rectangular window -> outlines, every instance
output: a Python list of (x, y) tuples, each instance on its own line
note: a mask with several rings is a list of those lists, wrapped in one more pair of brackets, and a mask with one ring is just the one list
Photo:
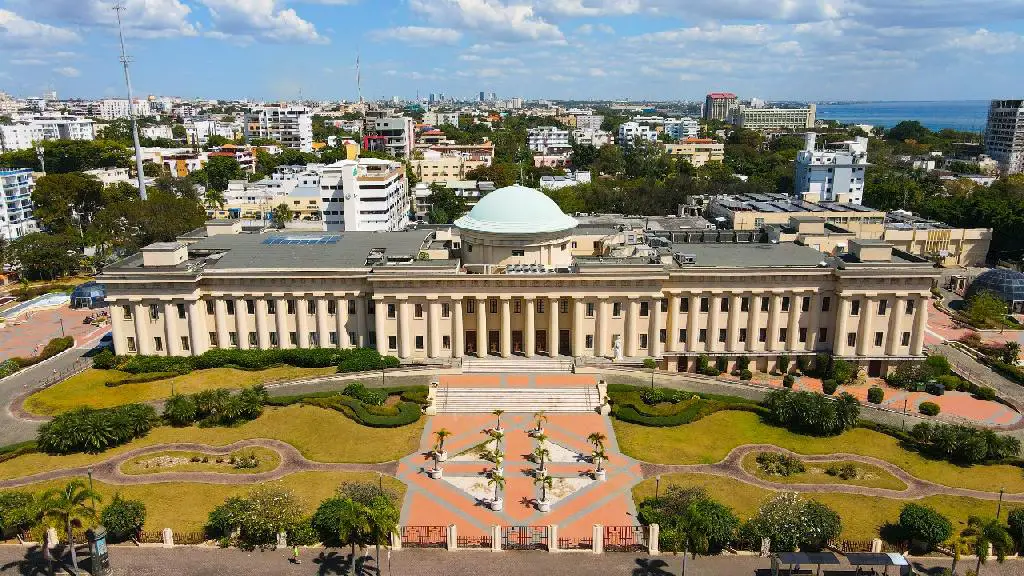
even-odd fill
[(289, 342), (292, 347), (297, 346), (298, 344), (297, 332), (293, 331), (289, 332)]
[(296, 312), (296, 301), (292, 299), (288, 300), (287, 299), (286, 313), (293, 316)]
[(639, 347), (642, 349), (648, 349), (648, 335), (645, 333), (641, 333), (639, 336)]
[(354, 345), (358, 341), (356, 333), (357, 332), (351, 331), (347, 333), (348, 337), (348, 340), (347, 345)]
[(247, 314), (253, 315), (256, 313), (255, 306), (255, 301), (251, 299), (245, 300)]
[(640, 311), (639, 315), (642, 317), (648, 317), (650, 314), (650, 307), (648, 302), (644, 301), (645, 302), (640, 302)]
[(819, 334), (818, 339), (820, 343), (825, 343), (827, 340), (828, 333), (827, 328), (819, 328)]
[(237, 348), (239, 343), (238, 340), (238, 334), (234, 331), (229, 331), (229, 343), (231, 347)]
[(218, 337), (217, 333), (215, 332), (209, 332), (209, 334), (208, 334), (211, 347), (215, 347), (215, 348), (219, 346)]
[(912, 299), (906, 301), (906, 314), (911, 316), (914, 312), (915, 306), (915, 301)]
[(802, 298), (801, 305), (801, 312), (808, 312), (810, 308), (811, 299), (808, 295)]
[(779, 331), (779, 337), (778, 341), (781, 342), (787, 342), (788, 330), (787, 328), (780, 328)]
[(698, 338), (698, 342), (699, 342), (703, 343), (707, 341), (707, 330), (705, 329), (699, 329)]
[(208, 315), (214, 315), (215, 313), (215, 302), (212, 300), (205, 300), (206, 310)]
[(667, 339), (667, 330), (665, 329), (660, 329), (659, 332), (658, 337), (658, 341), (661, 343), (666, 343)]
[(274, 300), (267, 300), (267, 304), (268, 314), (276, 314), (277, 311), (276, 306), (277, 302)]
[(522, 313), (522, 299), (518, 298), (514, 298), (512, 302), (513, 313), (518, 314)]
[(807, 339), (807, 328), (801, 327), (803, 328), (799, 328), (799, 342), (802, 343), (806, 343)]
[(471, 299), (466, 302), (466, 312), (469, 314), (474, 314), (476, 311), (476, 300)]
[(127, 347), (128, 351), (133, 353), (137, 352), (137, 348), (136, 341), (134, 337), (129, 336), (126, 340), (127, 340)]
[(328, 300), (327, 305), (327, 313), (332, 316), (337, 315), (337, 301), (333, 300)]
[(683, 298), (680, 303), (681, 305), (680, 311), (685, 313), (690, 311), (689, 310), (689, 306), (690, 300), (689, 298)]
[(307, 315), (316, 315), (316, 302), (313, 300), (306, 300)]
[(823, 296), (822, 299), (821, 311), (824, 312), (828, 312), (830, 308), (830, 297), (828, 296)]
[(851, 303), (851, 316), (858, 316), (860, 311), (860, 300), (853, 300)]
[(585, 348), (588, 349), (593, 349), (594, 345), (594, 337), (592, 334), (589, 334), (585, 335)]
[(235, 301), (230, 299), (225, 301), (226, 309), (228, 315), (234, 315), (235, 313)]
[(159, 306), (156, 304), (151, 304), (149, 307), (149, 311), (151, 319), (155, 320), (159, 319), (160, 314), (159, 313)]
[(848, 346), (855, 346), (856, 342), (856, 338), (857, 336), (856, 332), (849, 332), (847, 335), (847, 342)]
[(760, 304), (760, 311), (762, 312), (766, 312), (769, 310), (770, 298), (768, 297), (763, 297), (759, 300), (761, 300)]
[(909, 346), (910, 342), (911, 334), (910, 332), (903, 332), (901, 336), (901, 345), (904, 346)]
[(248, 334), (248, 342), (251, 347), (258, 347), (258, 337), (256, 331), (250, 331)]
[(747, 329), (745, 328), (740, 328), (739, 331), (739, 342), (744, 343), (747, 341)]
[(668, 311), (668, 300), (666, 299), (659, 299), (660, 305), (659, 310), (660, 308), (660, 312), (665, 313)]
[(348, 315), (352, 315), (356, 314), (356, 302), (354, 299), (350, 299), (346, 301), (347, 305)]
[(687, 329), (683, 328), (684, 329), (679, 329), (679, 337), (678, 341), (681, 342), (686, 342), (687, 340)]
[(709, 298), (705, 297), (701, 297), (699, 304), (699, 312), (705, 313), (709, 311)]
[(441, 318), (449, 318), (451, 313), (450, 310), (450, 303), (445, 302), (441, 304)]
[(725, 343), (727, 339), (727, 330), (725, 329), (719, 329), (718, 340), (718, 342), (723, 343)]
[(190, 350), (190, 346), (189, 337), (187, 336), (182, 336), (180, 337), (181, 347), (183, 351), (188, 351)]
[(782, 299), (782, 311), (785, 312), (789, 312), (791, 303), (791, 298), (788, 296), (783, 296)]
[(186, 319), (186, 309), (183, 303), (176, 304), (177, 311), (177, 315), (179, 319)]
[(758, 341), (763, 343), (767, 341), (767, 329), (765, 328), (760, 328), (759, 331)]
[(310, 331), (308, 335), (308, 340), (311, 347), (315, 348), (320, 347), (319, 333)]
[(877, 346), (881, 346), (883, 342), (884, 335), (883, 332), (876, 332), (874, 338), (874, 345)]
[(418, 350), (423, 350), (424, 348), (424, 336), (420, 335), (416, 336), (415, 337), (415, 349)]
[(559, 303), (560, 313), (564, 314), (568, 313), (569, 303), (568, 298), (560, 298)]
[(397, 336), (388, 336), (388, 350), (397, 350)]
[(587, 318), (594, 318), (595, 314), (596, 305), (592, 302), (587, 302), (586, 307), (585, 314)]
[(424, 315), (424, 306), (420, 303), (415, 303), (414, 306), (414, 318), (418, 319), (422, 319)]
[(511, 251), (511, 255), (514, 257), (521, 257), (525, 255), (525, 251), (523, 250), (515, 250), (515, 249)]
[(720, 312), (729, 312), (730, 306), (730, 299), (727, 297), (723, 297), (720, 301), (720, 306), (719, 308)]
[(615, 319), (621, 317), (622, 311), (622, 307), (620, 302), (612, 302), (612, 314)]
[(888, 299), (881, 299), (878, 304), (878, 315), (883, 316), (886, 314), (888, 306)]
[(129, 305), (122, 306), (123, 316), (125, 320), (130, 320), (133, 318), (132, 311), (132, 307)]
[(389, 319), (393, 319), (397, 317), (397, 306), (392, 303), (387, 303), (386, 317)]
[(498, 298), (491, 298), (488, 300), (489, 314), (498, 314)]
[(443, 335), (441, 341), (442, 339), (442, 349), (446, 350), (450, 350), (451, 348), (451, 337), (447, 335)]
[(749, 297), (742, 297), (741, 300), (741, 309), (740, 307), (741, 312), (749, 312)]
[(276, 332), (269, 332), (269, 342), (272, 347), (279, 347), (280, 343), (279, 344), (278, 333)]
[(536, 303), (536, 312), (539, 313), (543, 314), (545, 310), (546, 300), (544, 299), (538, 299)]

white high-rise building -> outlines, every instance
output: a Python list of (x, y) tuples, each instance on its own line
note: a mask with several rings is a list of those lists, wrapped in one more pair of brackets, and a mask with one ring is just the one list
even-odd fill
[(580, 130), (600, 130), (605, 116), (590, 114), (580, 114), (576, 116), (576, 128)]
[(376, 141), (375, 149), (382, 149), (395, 157), (408, 159), (411, 155), (415, 140), (415, 125), (411, 117), (399, 116), (394, 117), (385, 117), (374, 120), (374, 135), (367, 137)]
[(745, 129), (766, 131), (786, 129), (795, 130), (801, 130), (813, 128), (815, 124), (816, 114), (816, 105), (812, 103), (806, 108), (755, 108), (741, 106), (731, 113), (728, 119), (734, 124)]
[(688, 117), (682, 118), (667, 118), (664, 122), (664, 132), (676, 141), (683, 140), (689, 138), (698, 138), (700, 131), (700, 126), (698, 120)]
[(858, 137), (851, 141), (834, 143), (831, 150), (816, 150), (816, 134), (812, 132), (805, 135), (806, 140), (805, 149), (799, 152), (796, 160), (795, 179), (794, 183), (796, 195), (809, 202), (846, 202), (860, 205), (863, 199), (865, 172), (868, 162), (867, 158), (868, 138)]
[[(102, 120), (112, 120), (129, 117), (129, 101), (126, 99), (104, 99), (99, 102), (99, 115)], [(137, 117), (144, 117), (153, 115), (151, 109), (150, 104), (148, 100), (135, 100), (133, 106), (134, 111)]]
[(652, 142), (656, 142), (658, 135), (656, 129), (648, 125), (632, 121), (622, 123), (619, 127), (617, 137), (617, 141), (620, 146), (631, 146), (637, 137)]
[(559, 154), (564, 152), (571, 148), (569, 140), (570, 132), (566, 130), (551, 126), (534, 127), (528, 130), (528, 146), (532, 151), (544, 154)]
[(19, 122), (11, 125), (0, 125), (0, 153), (4, 153), (18, 150), (31, 149), (36, 141), (42, 140), (42, 136), (40, 130), (28, 123)]
[(613, 143), (613, 138), (611, 133), (600, 129), (595, 130), (589, 129), (578, 129), (573, 132), (573, 137), (578, 145), (591, 145), (597, 148)]
[(310, 153), (313, 151), (312, 117), (309, 109), (301, 106), (271, 105), (253, 106), (247, 115), (244, 130), (247, 140), (257, 138), (274, 140), (286, 147)]
[(94, 122), (90, 119), (71, 116), (36, 116), (27, 121), (40, 131), (43, 140), (55, 140), (59, 139), (74, 140), (93, 140), (95, 136)]
[(993, 100), (990, 105), (986, 127), (985, 140), (987, 154), (998, 163), (1000, 170), (1007, 174), (1015, 174), (1024, 172), (1024, 100)]
[(32, 214), (33, 209), (32, 192), (34, 188), (34, 182), (31, 169), (24, 168), (12, 170), (0, 170), (0, 235), (9, 240), (13, 240), (39, 230)]
[(403, 163), (371, 158), (361, 158), (357, 160), (344, 160), (321, 168), (319, 185), (321, 200), (322, 219), (327, 231), (391, 231), (402, 230), (409, 223), (410, 199)]

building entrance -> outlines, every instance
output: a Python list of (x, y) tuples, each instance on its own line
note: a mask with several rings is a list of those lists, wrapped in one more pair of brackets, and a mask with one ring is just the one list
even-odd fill
[(488, 354), (492, 355), (496, 355), (500, 354), (500, 331), (488, 331)]
[(559, 355), (566, 356), (572, 356), (570, 332), (569, 330), (559, 330)]
[(547, 354), (548, 350), (547, 341), (547, 330), (536, 330), (535, 335), (536, 353), (541, 354)]
[(512, 349), (512, 353), (518, 355), (524, 355), (523, 331), (512, 331), (511, 338)]
[(477, 331), (467, 331), (465, 338), (465, 355), (469, 356), (473, 356), (477, 354)]

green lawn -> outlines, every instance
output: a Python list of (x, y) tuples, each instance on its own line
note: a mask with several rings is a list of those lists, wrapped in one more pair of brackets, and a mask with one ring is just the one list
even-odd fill
[(241, 440), (255, 438), (270, 438), (282, 440), (292, 445), (310, 460), (326, 462), (370, 463), (396, 460), (417, 450), (425, 422), (423, 418), (411, 425), (398, 428), (369, 428), (356, 423), (339, 412), (312, 406), (294, 405), (280, 408), (267, 408), (259, 419), (234, 427), (199, 428), (195, 427), (177, 428), (166, 426), (156, 428), (146, 437), (96, 455), (80, 454), (53, 456), (42, 454), (28, 454), (0, 463), (0, 478), (14, 478), (50, 470), (88, 465), (105, 460), (115, 455), (138, 447), (169, 443), (192, 442), (213, 445), (225, 445)]
[[(95, 481), (95, 488), (102, 495), (104, 503), (109, 503), (116, 491), (126, 498), (142, 500), (146, 504), (147, 514), (145, 531), (158, 531), (168, 526), (176, 532), (192, 532), (202, 530), (210, 511), (229, 497), (244, 494), (252, 489), (253, 485), (224, 485), (193, 483), (159, 483), (143, 485), (115, 486)], [(289, 475), (277, 481), (265, 483), (263, 485), (279, 486), (292, 491), (303, 507), (306, 514), (312, 513), (321, 501), (331, 496), (339, 485), (345, 482), (360, 481), (376, 483), (380, 480), (378, 474), (363, 472), (304, 472)], [(63, 479), (34, 485), (19, 489), (36, 492), (65, 485), (69, 480)], [(384, 485), (404, 496), (405, 484), (391, 476), (383, 476)]]
[(26, 399), (24, 407), (28, 412), (41, 415), (54, 415), (82, 406), (103, 408), (138, 402), (145, 402), (167, 398), (171, 395), (172, 387), (175, 393), (193, 393), (208, 389), (221, 388), (236, 389), (254, 385), (332, 374), (336, 372), (336, 367), (318, 368), (300, 368), (289, 366), (281, 366), (259, 371), (247, 371), (229, 368), (220, 368), (195, 371), (188, 374), (151, 382), (121, 385), (114, 387), (105, 386), (106, 382), (124, 379), (130, 375), (119, 371), (90, 369), (58, 384), (36, 393)]
[[(743, 468), (758, 478), (772, 482), (788, 484), (829, 484), (850, 485), (899, 490), (903, 490), (907, 487), (905, 483), (888, 472), (879, 467), (852, 461), (839, 461), (832, 463), (817, 463), (805, 462), (805, 471), (787, 476), (771, 475), (764, 472), (756, 461), (757, 454), (753, 453), (747, 455), (742, 462)], [(845, 480), (836, 476), (827, 475), (826, 470), (832, 464), (837, 465), (852, 464), (858, 469), (858, 477), (853, 479)]]
[[(908, 502), (913, 502), (934, 508), (951, 520), (956, 531), (964, 529), (969, 515), (994, 517), (996, 502), (946, 496), (934, 496), (912, 501), (834, 493), (804, 495), (809, 499), (813, 499), (828, 505), (840, 515), (843, 527), (841, 538), (855, 540), (865, 540), (878, 537), (878, 530), (884, 523), (897, 521), (902, 506)], [(777, 493), (750, 485), (737, 480), (702, 474), (671, 474), (662, 477), (660, 484), (661, 491), (671, 484), (686, 486), (702, 486), (715, 499), (731, 507), (734, 513), (742, 521), (754, 516), (761, 504)], [(655, 479), (647, 479), (633, 488), (633, 496), (636, 502), (654, 496)]]
[(891, 462), (917, 477), (950, 486), (997, 492), (1002, 488), (1011, 493), (1024, 493), (1024, 472), (1019, 468), (1007, 465), (992, 465), (961, 467), (947, 462), (927, 459), (916, 453), (903, 449), (895, 438), (870, 430), (857, 428), (834, 437), (814, 437), (795, 434), (785, 429), (764, 424), (756, 414), (738, 411), (721, 411), (689, 424), (668, 428), (643, 427), (612, 419), (620, 450), (627, 455), (640, 460), (656, 463), (677, 464), (715, 463), (723, 459), (729, 451), (738, 446), (748, 444), (771, 444), (803, 454), (853, 453), (877, 458)]
[[(168, 472), (215, 472), (229, 474), (253, 474), (275, 470), (280, 464), (280, 457), (276, 451), (257, 446), (237, 450), (229, 455), (217, 456), (199, 452), (165, 451), (148, 454), (134, 458), (122, 464), (120, 470), (123, 474), (140, 475)], [(256, 455), (259, 463), (257, 467), (241, 469), (230, 463), (231, 457), (244, 458)], [(193, 462), (194, 458), (206, 458), (207, 462)], [(176, 463), (183, 459), (189, 462)], [(217, 459), (222, 460), (218, 464)]]

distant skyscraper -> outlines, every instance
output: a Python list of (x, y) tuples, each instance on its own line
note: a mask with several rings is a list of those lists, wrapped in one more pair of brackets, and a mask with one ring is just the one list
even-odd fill
[(433, 104), (435, 101), (435, 95), (434, 93), (430, 93), (429, 96), (429, 100), (428, 98), (429, 103)]
[(485, 101), (485, 92), (481, 91), (480, 93), (479, 91), (479, 101), (481, 102)]
[(492, 91), (492, 92), (489, 93), (489, 99), (490, 101), (494, 101), (498, 99), (497, 98), (496, 93)]
[(998, 163), (1001, 171), (1007, 174), (1015, 174), (1024, 172), (1024, 100), (993, 100), (990, 105), (985, 135), (985, 144), (988, 155)]
[(737, 106), (737, 98), (735, 94), (728, 92), (711, 92), (706, 97), (704, 112), (704, 118), (707, 120), (717, 120), (724, 121)]

